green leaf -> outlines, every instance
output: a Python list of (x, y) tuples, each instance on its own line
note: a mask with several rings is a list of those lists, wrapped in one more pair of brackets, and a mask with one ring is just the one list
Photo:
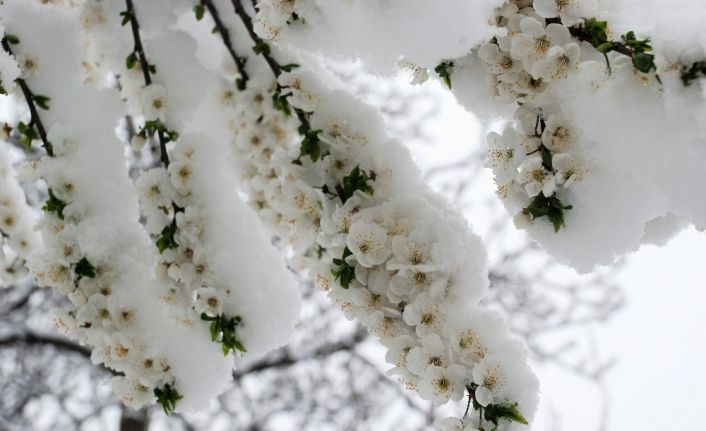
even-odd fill
[(170, 224), (163, 229), (160, 235), (156, 241), (156, 245), (161, 255), (166, 249), (173, 249), (178, 247), (178, 244), (175, 239), (174, 236), (177, 228), (175, 224)]
[(257, 39), (255, 47), (254, 45), (253, 50), (257, 55), (261, 54), (267, 56), (269, 56), (271, 52), (270, 46), (265, 42), (261, 39)]
[(212, 342), (216, 342), (218, 338), (220, 331), (220, 326), (218, 322), (218, 320), (213, 320), (215, 321), (212, 321), (209, 327)]
[[(602, 52), (607, 52), (613, 49), (613, 43), (608, 41), (608, 35), (607, 33), (608, 25), (607, 21), (601, 21), (595, 18), (587, 18), (582, 27), (584, 32), (589, 36), (591, 44), (595, 47), (603, 46), (606, 51), (599, 49)], [(610, 45), (605, 46), (606, 42)], [(608, 49), (609, 46), (612, 49)]]
[(435, 71), (445, 83), (450, 90), (452, 87), (451, 73), (453, 72), (454, 64), (452, 61), (447, 61), (441, 63), (435, 67)]
[(288, 101), (288, 95), (281, 95), (281, 89), (278, 88), (273, 94), (272, 97), (273, 105), (275, 109), (283, 113), (287, 117), (291, 116), (291, 109), (290, 105)]
[(484, 414), (484, 418), (497, 426), (501, 419), (505, 419), (516, 422), (521, 424), (528, 425), (528, 421), (523, 416), (517, 408), (518, 404), (516, 403), (512, 405), (506, 406), (491, 404), (485, 407)]
[(48, 103), (51, 99), (49, 97), (42, 95), (36, 95), (36, 94), (32, 96), (33, 101), (41, 108), (48, 111), (49, 107)]
[(76, 275), (82, 277), (95, 278), (96, 275), (95, 268), (88, 260), (86, 257), (84, 257), (76, 263), (75, 270)]
[(27, 152), (31, 151), (31, 146), (34, 139), (39, 139), (38, 133), (35, 128), (23, 122), (19, 122), (17, 128), (20, 134), (19, 143), (25, 148)]
[(10, 44), (19, 44), (20, 40), (16, 35), (8, 34), (7, 33), (4, 37), (4, 40)]
[(124, 26), (129, 23), (132, 18), (132, 16), (131, 12), (126, 10), (127, 11), (124, 11), (120, 12), (120, 16), (124, 17), (123, 18), (121, 22), (121, 25)]
[(126, 58), (126, 67), (128, 70), (133, 68), (136, 64), (138, 60), (137, 55), (135, 52), (131, 52)]
[(706, 76), (706, 61), (701, 61), (693, 63), (691, 66), (684, 66), (681, 73), (681, 79), (684, 86), (689, 86), (698, 79)]
[(374, 195), (374, 188), (367, 182), (373, 180), (374, 174), (368, 174), (367, 172), (360, 170), (359, 166), (356, 166), (349, 174), (342, 179), (342, 185), (338, 185), (336, 188), (337, 193), (343, 204), (349, 199), (359, 190), (370, 195)]
[(246, 81), (242, 78), (240, 77), (235, 80), (236, 88), (240, 91), (244, 91), (246, 88)]
[(153, 392), (157, 399), (157, 403), (163, 406), (164, 411), (167, 415), (175, 410), (177, 401), (178, 401), (184, 397), (170, 384), (166, 384), (161, 388), (155, 388)]
[(164, 129), (164, 126), (161, 120), (157, 119), (156, 120), (152, 120), (146, 121), (142, 129), (144, 131), (145, 131), (151, 135)]
[(288, 64), (280, 66), (281, 70), (285, 71), (286, 72), (290, 72), (295, 69), (300, 67), (300, 65), (292, 63), (291, 63), (289, 64)]
[(48, 192), (49, 197), (41, 209), (50, 213), (55, 213), (60, 220), (64, 220), (64, 216), (63, 211), (67, 204), (59, 199), (53, 194), (53, 190), (49, 187)]
[(299, 132), (304, 138), (301, 144), (299, 158), (309, 155), (312, 161), (315, 162), (321, 157), (321, 150), (319, 134), (323, 131), (321, 130), (310, 130), (307, 126), (303, 125), (299, 127)]
[(193, 7), (193, 9), (197, 22), (203, 19), (205, 11), (205, 7), (201, 4), (198, 4)]
[(553, 225), (555, 232), (557, 232), (563, 227), (565, 227), (565, 222), (564, 211), (574, 208), (570, 205), (565, 205), (557, 198), (555, 194), (549, 197), (545, 197), (543, 193), (541, 193), (533, 198), (529, 206), (523, 209), (523, 214), (531, 215), (533, 219), (544, 217), (547, 217)]
[(546, 147), (542, 146), (541, 153), (542, 163), (544, 168), (549, 171), (552, 172), (554, 171), (553, 166), (552, 154), (551, 153)]
[(347, 289), (350, 287), (350, 283), (355, 279), (355, 268), (346, 262), (346, 258), (352, 255), (352, 252), (346, 247), (341, 258), (334, 258), (333, 262), (336, 267), (332, 269), (332, 273), (334, 276), (334, 280), (340, 280), (340, 284), (342, 288)]
[(648, 73), (652, 70), (656, 70), (657, 68), (654, 62), (654, 55), (643, 53), (638, 53), (633, 56), (633, 64), (635, 68), (639, 71), (643, 73)]
[(217, 315), (216, 317), (210, 316), (209, 315), (205, 313), (201, 313), (200, 318), (205, 321), (213, 321), (217, 319)]
[(598, 51), (605, 54), (613, 50), (617, 47), (615, 43), (613, 42), (606, 42), (598, 45), (596, 48)]

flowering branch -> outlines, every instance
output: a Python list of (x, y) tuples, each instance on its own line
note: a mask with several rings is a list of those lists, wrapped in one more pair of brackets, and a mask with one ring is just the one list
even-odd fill
[[(269, 45), (255, 33), (252, 19), (242, 5), (241, 0), (230, 0), (233, 6), (236, 14), (238, 15), (255, 45), (253, 48), (256, 54), (262, 55), (276, 79), (284, 72), (289, 71), (293, 65), (281, 65), (272, 57)], [(312, 132), (307, 113), (300, 108), (294, 107), (294, 111), (301, 125), (300, 133), (307, 138), (308, 134)], [(279, 95), (283, 87), (278, 83), (275, 95)]]
[[(54, 157), (53, 147), (47, 138), (47, 134), (37, 109), (37, 103), (44, 109), (48, 109), (47, 103), (50, 99), (45, 96), (35, 95), (31, 90), (24, 79), (18, 77), (16, 81), (20, 87), (29, 109), (31, 117), (30, 122), (26, 127), (23, 123), (19, 124), (18, 128), (23, 137), (21, 141), (26, 138), (27, 142), (22, 143), (27, 149), (31, 144), (31, 139), (37, 136), (34, 133), (34, 127), (36, 127), (39, 137), (45, 150), (50, 157)], [(2, 47), (9, 55), (14, 55), (9, 43), (19, 43), (18, 37), (6, 35), (2, 40)]]
[[(236, 87), (241, 91), (246, 89), (249, 78), (246, 68), (246, 64), (247, 58), (238, 55), (231, 40), (229, 31), (222, 21), (220, 17), (219, 13), (212, 0), (201, 0), (200, 5), (206, 8), (214, 21), (215, 27), (220, 35), (227, 50), (234, 62), (239, 72), (240, 76), (236, 81)], [(199, 18), (200, 13), (197, 11), (197, 20), (201, 18)], [(199, 10), (197, 5), (197, 10)]]
[[(135, 60), (139, 58), (140, 67), (143, 74), (145, 86), (152, 85), (152, 79), (151, 74), (155, 72), (156, 68), (148, 62), (141, 39), (139, 28), (139, 23), (136, 16), (132, 0), (126, 0), (126, 11), (122, 12), (123, 20), (123, 25), (130, 23), (132, 33), (134, 42), (134, 51), (127, 57), (126, 62), (127, 68), (130, 69), (135, 66)], [(175, 139), (174, 132), (167, 130), (160, 120), (154, 122), (147, 122), (143, 130), (147, 130), (157, 134), (160, 148), (160, 154), (161, 160), (165, 168), (169, 167), (170, 161), (166, 146), (169, 141)], [(175, 212), (180, 212), (175, 203)]]

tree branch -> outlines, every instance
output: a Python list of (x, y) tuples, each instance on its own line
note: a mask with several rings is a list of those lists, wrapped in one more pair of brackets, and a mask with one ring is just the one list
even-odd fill
[(229, 31), (222, 21), (218, 11), (212, 0), (201, 0), (201, 4), (208, 10), (220, 35), (227, 50), (234, 61), (238, 70), (242, 84), (237, 85), (239, 90), (245, 90), (249, 76), (245, 67), (246, 59), (245, 57), (238, 56), (231, 39)]
[(91, 354), (90, 350), (68, 340), (64, 338), (51, 335), (35, 333), (36, 332), (29, 331), (22, 333), (16, 333), (0, 339), (0, 348), (20, 344), (43, 346), (51, 346), (63, 350), (77, 353), (87, 358), (90, 358)]
[[(16, 81), (20, 87), (30, 112), (31, 116), (29, 127), (36, 126), (39, 135), (43, 146), (50, 157), (54, 156), (53, 148), (52, 144), (48, 141), (46, 131), (37, 110), (34, 100), (35, 96), (27, 84), (25, 80), (21, 78), (17, 78)], [(14, 56), (9, 43), (6, 38), (2, 38), (2, 47), (9, 55)]]
[[(243, 23), (251, 39), (258, 46), (266, 43), (255, 33), (252, 19), (242, 5), (241, 0), (230, 0), (236, 13)], [(268, 66), (276, 79), (281, 75), (283, 70), (281, 65), (274, 59), (270, 53), (266, 52), (261, 52), (262, 57), (264, 58)], [(311, 130), (310, 124), (308, 118), (308, 114), (299, 108), (293, 107), (298, 119), (305, 130)], [(277, 83), (277, 89), (281, 91), (282, 87)]]

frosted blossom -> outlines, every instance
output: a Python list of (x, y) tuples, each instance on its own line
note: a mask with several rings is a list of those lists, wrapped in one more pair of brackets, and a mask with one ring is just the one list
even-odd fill
[(563, 152), (568, 150), (575, 141), (575, 133), (567, 122), (561, 117), (557, 115), (550, 115), (546, 120), (546, 127), (542, 135), (542, 144), (550, 150), (554, 152)]
[(222, 292), (210, 287), (208, 288), (200, 288), (195, 291), (196, 300), (194, 306), (198, 314), (205, 313), (211, 316), (216, 316), (221, 314), (223, 306)]
[(524, 62), (524, 66), (527, 71), (532, 70), (535, 63), (545, 57), (552, 46), (563, 46), (569, 43), (571, 39), (570, 33), (565, 26), (558, 24), (550, 24), (545, 27), (543, 23), (532, 17), (527, 17), (521, 20), (521, 28), (522, 32), (512, 37), (512, 44), (511, 53), (513, 57)]
[(353, 253), (360, 264), (368, 268), (385, 262), (392, 251), (390, 245), (390, 241), (388, 237), (387, 232), (378, 225), (373, 223), (357, 222), (350, 227), (347, 239), (347, 244), (349, 248)]
[(507, 77), (513, 79), (512, 75), (521, 72), (521, 64), (514, 59), (506, 52), (502, 52), (497, 44), (489, 43), (481, 46), (478, 51), (478, 57), (483, 61), (486, 72), (495, 75), (511, 75)]
[(138, 409), (152, 402), (153, 398), (152, 391), (137, 380), (121, 377), (114, 377), (111, 381), (112, 388), (116, 395), (122, 400), (124, 404), (135, 409)]
[(534, 63), (531, 70), (532, 74), (535, 79), (544, 78), (546, 79), (557, 80), (566, 78), (571, 72), (577, 68), (580, 54), (579, 44), (571, 43), (564, 46), (552, 46), (548, 51), (545, 57), (539, 60)]
[(501, 135), (495, 132), (491, 132), (487, 138), (490, 148), (485, 166), (492, 169), (495, 175), (496, 184), (502, 185), (507, 183), (515, 178), (517, 174), (517, 170), (523, 157), (522, 149), (517, 147), (518, 138), (513, 129), (508, 129)]
[(413, 85), (420, 85), (428, 80), (429, 78), (428, 70), (425, 68), (413, 62), (406, 59), (403, 59), (398, 62), (399, 67), (408, 71), (411, 73), (411, 79), (410, 83)]
[(431, 243), (429, 236), (420, 231), (414, 231), (408, 236), (403, 236), (399, 235), (393, 238), (392, 243), (393, 256), (386, 265), (389, 270), (400, 270), (404, 271), (411, 270), (425, 272), (430, 272), (435, 270), (438, 266), (432, 261), (431, 252)]
[(595, 0), (534, 0), (533, 7), (538, 14), (545, 18), (553, 18), (559, 16), (565, 26), (572, 26), (586, 17), (592, 17), (596, 15), (598, 11), (598, 2)]
[(579, 182), (584, 178), (584, 169), (580, 163), (572, 156), (568, 154), (557, 154), (553, 156), (553, 167), (557, 171), (555, 176), (557, 184), (561, 184), (565, 187), (570, 187), (574, 185), (574, 183)]
[(143, 88), (141, 95), (141, 104), (144, 116), (146, 121), (150, 121), (159, 120), (164, 121), (166, 120), (167, 102), (167, 92), (164, 86), (157, 84), (151, 84)]
[(408, 325), (415, 326), (417, 334), (421, 336), (427, 335), (433, 333), (439, 333), (442, 329), (445, 322), (445, 317), (440, 306), (434, 298), (427, 293), (419, 294), (413, 303), (406, 306), (403, 313), (403, 318)]
[(447, 368), (432, 365), (428, 367), (419, 384), (419, 392), (421, 397), (431, 401), (435, 405), (439, 405), (447, 402), (450, 400), (458, 401), (463, 397), (465, 386), (463, 383), (463, 377), (465, 374), (465, 370), (462, 366), (456, 365), (452, 365)]
[(556, 189), (556, 180), (554, 174), (546, 168), (543, 164), (541, 156), (533, 156), (524, 160), (519, 169), (518, 181), (523, 184), (528, 196), (533, 197), (542, 192), (545, 196), (551, 196)]
[(445, 367), (449, 366), (450, 353), (449, 348), (441, 339), (437, 334), (428, 334), (422, 338), (422, 347), (413, 347), (408, 353), (406, 357), (407, 368), (412, 372), (420, 376), (424, 376), (428, 367), (430, 366)]

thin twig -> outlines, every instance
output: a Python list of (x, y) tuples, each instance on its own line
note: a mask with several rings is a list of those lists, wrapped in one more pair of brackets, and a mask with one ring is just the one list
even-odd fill
[(212, 0), (201, 0), (201, 4), (208, 10), (220, 35), (227, 50), (235, 63), (243, 83), (242, 89), (244, 89), (249, 78), (245, 65), (246, 61), (245, 57), (242, 57), (238, 55), (231, 40), (229, 31), (220, 18), (219, 13)]
[[(136, 16), (132, 0), (126, 0), (127, 14), (129, 19), (134, 41), (134, 52), (137, 54), (143, 74), (145, 86), (149, 86), (152, 82), (150, 70), (150, 66), (143, 47), (139, 30), (139, 23)], [(166, 139), (163, 128), (156, 131), (160, 148), (160, 158), (165, 168), (168, 168), (170, 162), (166, 147)]]
[[(230, 0), (236, 13), (243, 23), (250, 37), (257, 45), (265, 42), (255, 33), (252, 19), (242, 5), (240, 0)], [(272, 72), (277, 79), (283, 71), (282, 67), (270, 54), (263, 52), (261, 54)], [(308, 130), (310, 129), (310, 124), (308, 118), (308, 114), (299, 108), (293, 107), (298, 119), (304, 128)], [(282, 89), (278, 83), (278, 90)]]
[[(16, 81), (20, 87), (30, 111), (31, 117), (29, 127), (36, 126), (39, 135), (43, 146), (50, 157), (54, 156), (52, 144), (48, 141), (46, 131), (37, 110), (34, 100), (34, 94), (29, 87), (24, 79), (18, 77)], [(2, 47), (9, 55), (14, 56), (9, 43), (4, 37), (2, 43)]]

